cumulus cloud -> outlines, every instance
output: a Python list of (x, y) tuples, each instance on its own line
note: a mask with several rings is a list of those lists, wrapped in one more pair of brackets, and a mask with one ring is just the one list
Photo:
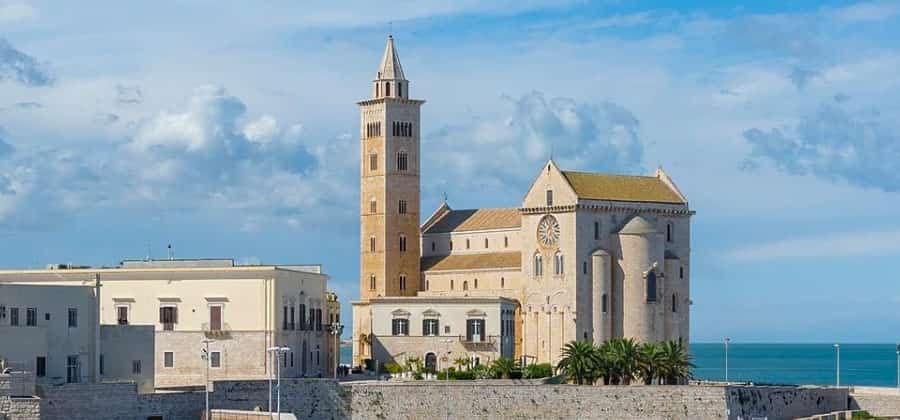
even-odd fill
[(38, 15), (37, 10), (32, 6), (24, 2), (18, 1), (12, 1), (0, 0), (0, 23), (12, 23), (32, 19)]
[(805, 237), (783, 239), (771, 242), (750, 245), (730, 252), (726, 256), (727, 260), (737, 262), (751, 262), (785, 258), (813, 257), (885, 256), (900, 253), (900, 229), (887, 229), (878, 231), (854, 232), (847, 232)]
[(11, 45), (7, 40), (0, 38), (0, 81), (9, 80), (13, 80), (28, 86), (45, 86), (53, 84), (54, 78), (47, 68), (46, 64), (40, 62), (33, 57), (18, 50)]
[(552, 156), (563, 168), (599, 171), (619, 171), (630, 172), (640, 168), (643, 149), (639, 136), (639, 120), (628, 110), (611, 102), (583, 103), (571, 98), (546, 98), (542, 92), (532, 92), (517, 98), (507, 98), (508, 111), (499, 117), (484, 119), (476, 118), (465, 124), (445, 127), (429, 135), (423, 148), (426, 168), (435, 171), (426, 175), (425, 182), (460, 188), (479, 186), (501, 190), (507, 187), (520, 194), (534, 176), (536, 170)]
[(793, 175), (812, 175), (832, 182), (843, 181), (856, 186), (879, 189), (889, 192), (900, 192), (900, 135), (877, 113), (850, 112), (834, 103), (823, 103), (814, 114), (802, 118), (795, 126), (765, 130), (757, 128), (746, 130), (742, 135), (751, 148), (751, 153), (744, 166), (752, 167), (762, 162), (770, 162), (780, 171)]

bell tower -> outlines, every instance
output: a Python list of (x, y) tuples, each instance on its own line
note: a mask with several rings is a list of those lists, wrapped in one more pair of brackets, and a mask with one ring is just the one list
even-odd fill
[(370, 99), (360, 101), (360, 186), (361, 259), (360, 264), (360, 297), (362, 301), (381, 296), (416, 296), (419, 287), (420, 269), (420, 230), (419, 226), (420, 188), (420, 107), (426, 101), (409, 99), (409, 82), (405, 77), (392, 36), (389, 35), (384, 53), (373, 82)]

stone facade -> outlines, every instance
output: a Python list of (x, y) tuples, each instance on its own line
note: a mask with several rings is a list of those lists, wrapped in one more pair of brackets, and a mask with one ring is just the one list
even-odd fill
[[(848, 409), (848, 390), (844, 388), (680, 386), (593, 386), (516, 384), (511, 381), (447, 382), (436, 381), (399, 383), (379, 382), (340, 384), (330, 379), (289, 380), (282, 382), (282, 409), (304, 419), (427, 419), (448, 418), (497, 419), (501, 418), (538, 419), (596, 418), (604, 419), (735, 419), (766, 418), (773, 420), (808, 416)], [(198, 418), (204, 407), (204, 394), (200, 392), (176, 392), (139, 395), (134, 384), (70, 384), (43, 388), (40, 399), (0, 400), (0, 418), (5, 415), (12, 419), (143, 419), (158, 416), (165, 420)], [(216, 382), (210, 396), (211, 408), (238, 410), (266, 409), (268, 404), (268, 385), (266, 381)]]

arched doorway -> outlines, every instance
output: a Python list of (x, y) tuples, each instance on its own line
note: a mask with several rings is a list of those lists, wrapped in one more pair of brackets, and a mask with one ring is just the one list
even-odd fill
[(425, 370), (429, 372), (437, 372), (437, 362), (436, 353), (430, 352), (425, 355)]

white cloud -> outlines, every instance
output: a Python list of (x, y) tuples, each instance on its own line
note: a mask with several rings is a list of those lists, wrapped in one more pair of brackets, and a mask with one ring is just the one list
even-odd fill
[(900, 229), (889, 229), (876, 231), (835, 233), (816, 236), (783, 239), (772, 242), (751, 245), (732, 251), (726, 255), (726, 259), (736, 262), (750, 262), (789, 258), (810, 258), (868, 256), (888, 256), (900, 253)]
[(25, 2), (19, 1), (0, 1), (0, 24), (9, 24), (33, 19), (38, 16), (38, 11), (31, 5)]
[(900, 2), (894, 1), (873, 1), (871, 2), (863, 2), (844, 7), (826, 11), (826, 14), (838, 21), (844, 23), (860, 23), (879, 22), (888, 20), (900, 14)]

